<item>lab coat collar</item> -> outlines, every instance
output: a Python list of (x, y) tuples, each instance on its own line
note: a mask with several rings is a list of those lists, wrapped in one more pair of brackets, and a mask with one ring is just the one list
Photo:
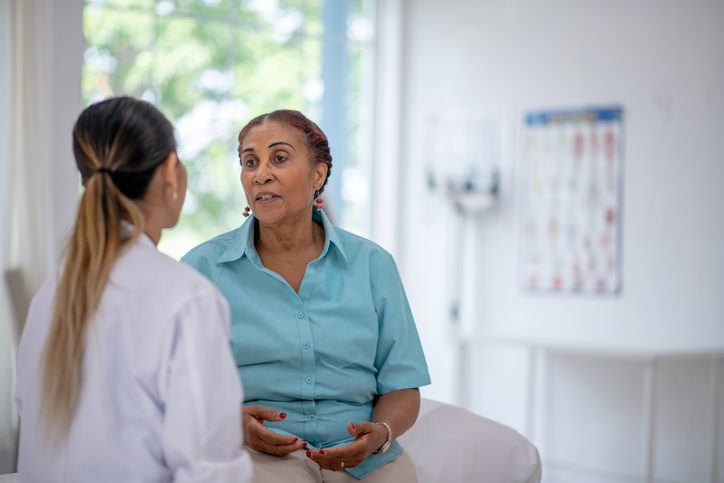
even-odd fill
[[(135, 226), (129, 222), (125, 220), (121, 220), (121, 239), (124, 240), (132, 237), (135, 230)], [(141, 242), (143, 244), (157, 249), (156, 245), (150, 237), (144, 232), (142, 232), (137, 241)]]

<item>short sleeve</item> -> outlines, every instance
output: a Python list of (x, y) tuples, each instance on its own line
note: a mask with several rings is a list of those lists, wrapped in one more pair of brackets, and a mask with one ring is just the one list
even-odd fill
[(251, 457), (241, 447), (243, 440), (240, 409), (243, 399), (243, 393), (234, 361), (228, 346), (229, 310), (226, 300), (214, 289), (210, 288), (187, 299), (176, 312), (176, 317), (165, 378), (162, 384), (164, 390), (165, 416), (163, 434), (164, 456), (176, 482), (250, 482), (252, 474)]
[(389, 255), (389, 263), (375, 288), (373, 295), (379, 326), (379, 333), (375, 363), (377, 370), (377, 390), (380, 395), (397, 390), (420, 387), (431, 383), (426, 362), (417, 330), (399, 273), (393, 259)]

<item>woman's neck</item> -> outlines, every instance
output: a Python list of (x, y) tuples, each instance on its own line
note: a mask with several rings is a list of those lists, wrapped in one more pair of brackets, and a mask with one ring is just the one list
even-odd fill
[(144, 218), (144, 231), (151, 239), (157, 246), (161, 237), (163, 228), (161, 211), (159, 207), (145, 200), (137, 200), (136, 203), (140, 208)]
[(145, 217), (144, 231), (151, 239), (157, 246), (161, 238), (162, 230), (161, 225), (158, 219), (154, 217)]
[(303, 252), (313, 247), (324, 245), (324, 229), (313, 221), (310, 212), (309, 216), (301, 216), (283, 220), (276, 223), (270, 224), (259, 221), (256, 232), (257, 236), (255, 242), (257, 252), (272, 254)]

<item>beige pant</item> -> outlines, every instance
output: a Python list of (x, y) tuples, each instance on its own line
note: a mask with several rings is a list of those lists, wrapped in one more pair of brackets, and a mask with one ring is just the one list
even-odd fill
[(254, 466), (254, 483), (286, 483), (290, 482), (313, 483), (371, 483), (418, 483), (414, 466), (408, 454), (404, 452), (398, 457), (368, 475), (362, 480), (358, 480), (345, 471), (333, 471), (321, 468), (317, 463), (306, 457), (306, 450), (302, 449), (284, 456), (275, 456), (253, 450), (245, 445), (252, 458)]

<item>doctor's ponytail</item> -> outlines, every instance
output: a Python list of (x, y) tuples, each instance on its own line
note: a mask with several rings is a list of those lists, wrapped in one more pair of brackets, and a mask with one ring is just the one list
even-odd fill
[[(114, 263), (121, 249), (136, 239), (144, 231), (144, 217), (135, 200), (144, 196), (157, 167), (176, 149), (172, 124), (149, 103), (130, 98), (114, 98), (92, 105), (82, 112), (73, 129), (73, 151), (85, 191), (82, 195), (74, 228), (65, 249), (54, 304), (52, 319), (43, 354), (42, 398), (40, 409), (40, 418), (48, 432), (49, 441), (58, 445), (67, 437), (81, 385), (82, 364), (88, 327), (97, 308)], [(122, 234), (122, 219), (134, 226), (131, 237)]]

